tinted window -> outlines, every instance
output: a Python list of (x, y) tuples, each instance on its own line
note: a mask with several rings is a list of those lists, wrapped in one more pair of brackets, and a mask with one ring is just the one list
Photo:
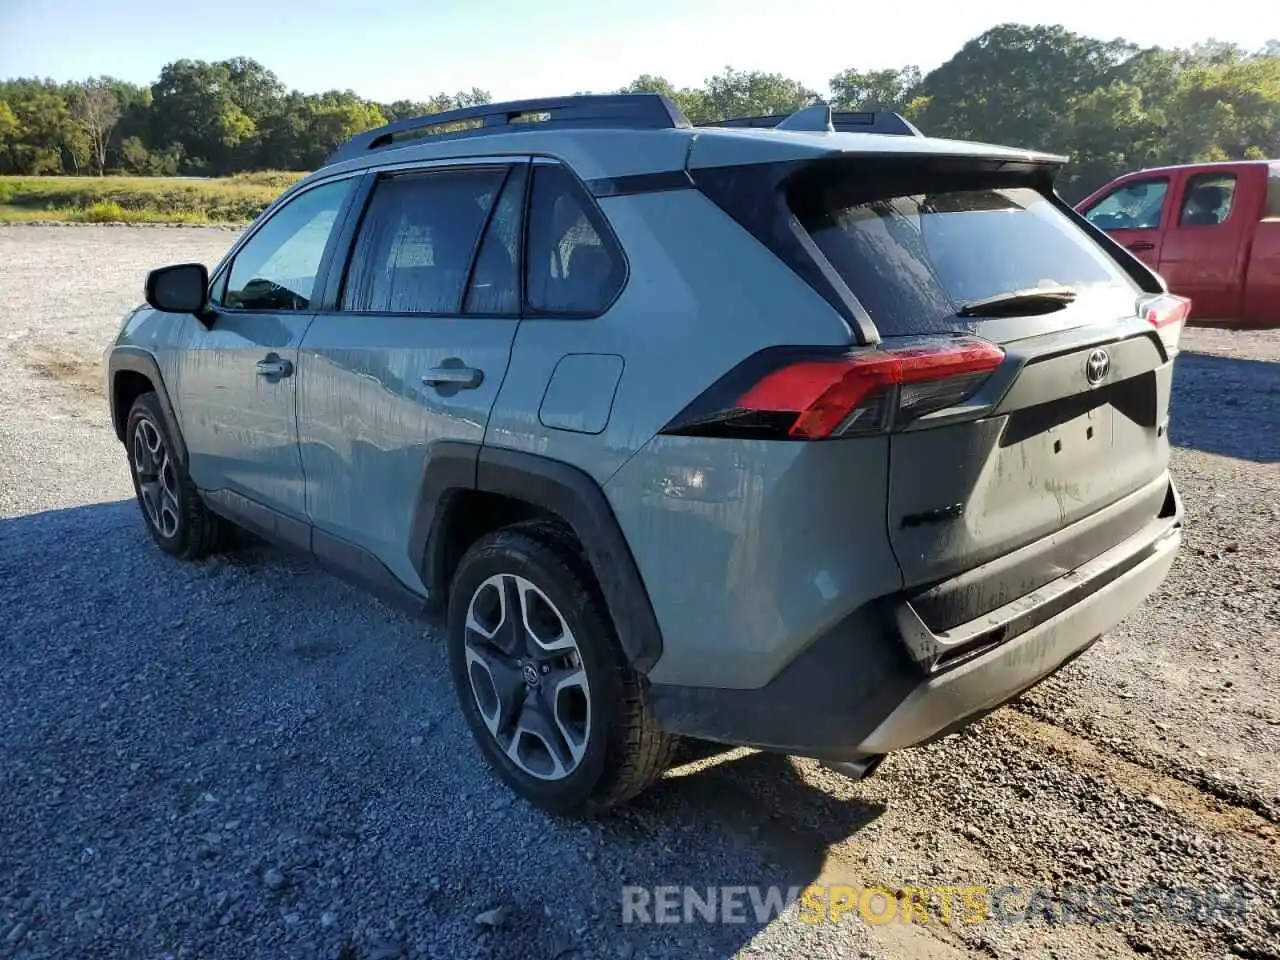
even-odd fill
[(1128, 183), (1109, 194), (1085, 213), (1086, 218), (1102, 230), (1132, 229), (1157, 229), (1161, 224), (1163, 208), (1169, 185), (1168, 179), (1147, 179)]
[(338, 213), (353, 181), (342, 180), (311, 189), (295, 197), (273, 214), (235, 256), (221, 301), (224, 306), (243, 309), (305, 310), (309, 308), (320, 263)]
[(476, 260), (464, 307), (466, 314), (517, 315), (520, 309), (519, 273), (521, 225), (527, 175), (527, 165), (512, 170), (493, 211)]
[(460, 313), (463, 292), (476, 244), (506, 175), (505, 167), (396, 177), (378, 181), (362, 221), (343, 291), (342, 308), (346, 310), (405, 313)]
[(866, 309), (882, 334), (889, 335), (957, 330), (973, 325), (957, 316), (960, 306), (970, 301), (1041, 286), (1066, 286), (1083, 293), (1089, 288), (1111, 288), (1133, 293), (1132, 281), (1093, 241), (1037, 191), (1023, 187), (921, 191), (870, 199), (866, 177), (818, 186), (791, 200), (799, 221)]
[(625, 268), (619, 252), (593, 203), (570, 173), (558, 164), (535, 166), (529, 224), (526, 298), (531, 312), (576, 315), (594, 315), (603, 311), (615, 297), (624, 278)]
[(1222, 223), (1229, 217), (1233, 204), (1236, 182), (1236, 175), (1227, 173), (1195, 174), (1188, 177), (1184, 192), (1184, 197), (1179, 217), (1179, 226), (1212, 226)]

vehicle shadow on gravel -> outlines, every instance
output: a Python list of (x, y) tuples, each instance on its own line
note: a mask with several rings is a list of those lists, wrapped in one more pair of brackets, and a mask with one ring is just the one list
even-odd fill
[(1171, 406), (1170, 437), (1175, 446), (1195, 448), (1204, 452), (1264, 463), (1280, 462), (1280, 363), (1221, 356), (1184, 351), (1176, 357)]
[[(586, 823), (556, 819), (516, 800), (479, 759), (457, 707), (437, 624), (401, 616), (292, 554), (251, 542), (206, 562), (183, 564), (163, 555), (147, 537), (135, 503), (124, 499), (0, 520), (0, 707), (0, 792), (21, 818), (0, 816), (0, 873), (13, 881), (0, 891), (0, 923), (19, 923), (24, 950), (67, 948), (63, 955), (134, 955), (144, 939), (156, 952), (218, 958), (246, 956), (559, 958), (628, 955), (639, 957), (734, 955), (775, 922), (780, 904), (740, 894), (738, 922), (626, 923), (624, 889), (753, 887), (783, 898), (831, 873), (827, 853), (881, 815), (883, 806), (826, 794), (783, 756), (695, 747), (670, 774), (626, 807)], [(507, 919), (491, 930), (476, 918), (503, 908)]]
[[(792, 922), (794, 918), (779, 919), (784, 906), (795, 902), (804, 888), (817, 883), (866, 884), (859, 865), (831, 860), (830, 848), (849, 840), (887, 811), (884, 803), (837, 797), (806, 781), (789, 756), (737, 750), (706, 744), (690, 744), (695, 756), (684, 756), (668, 775), (631, 803), (600, 821), (602, 846), (611, 857), (626, 858), (618, 909), (622, 934), (647, 947), (646, 956), (736, 956), (771, 924)], [(656, 836), (673, 832), (682, 839), (680, 856), (655, 855), (652, 843), (634, 843), (635, 827), (640, 824), (653, 827)], [(666, 901), (666, 924), (658, 922), (660, 889), (674, 888), (675, 899)], [(678, 943), (670, 941), (669, 930), (678, 927)], [(726, 848), (738, 851), (726, 858)]]

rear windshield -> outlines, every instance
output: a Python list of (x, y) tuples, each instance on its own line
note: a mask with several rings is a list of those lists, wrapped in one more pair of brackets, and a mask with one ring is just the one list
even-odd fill
[(902, 183), (889, 191), (868, 186), (868, 177), (827, 177), (821, 185), (810, 182), (789, 197), (793, 213), (868, 312), (880, 333), (886, 336), (972, 329), (981, 323), (956, 315), (964, 304), (1010, 292), (1040, 287), (1069, 287), (1083, 299), (1093, 292), (1121, 291), (1130, 296), (1137, 286), (1112, 258), (1037, 190), (1023, 186), (929, 190)]

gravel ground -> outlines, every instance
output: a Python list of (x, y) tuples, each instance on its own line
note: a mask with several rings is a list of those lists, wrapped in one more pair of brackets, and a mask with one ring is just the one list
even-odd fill
[[(0, 234), (0, 721), (0, 957), (379, 957), (998, 957), (1280, 958), (1280, 545), (1280, 334), (1189, 330), (1177, 373), (1173, 461), (1189, 514), (1186, 546), (1160, 594), (1084, 657), (1016, 704), (948, 740), (889, 758), (874, 779), (856, 785), (809, 762), (742, 751), (695, 756), (617, 815), (586, 825), (558, 822), (512, 799), (476, 758), (455, 705), (435, 624), (411, 621), (283, 552), (254, 544), (197, 565), (167, 559), (146, 539), (101, 395), (99, 355), (153, 264), (216, 259), (235, 235), (214, 229), (13, 227)], [(723, 924), (623, 924), (621, 885), (802, 885), (810, 883), (1039, 888), (1064, 898), (1088, 885), (1118, 891), (1118, 913), (1107, 922), (947, 922), (806, 924), (793, 919)], [(1178, 923), (1136, 919), (1155, 888), (1240, 892), (1217, 916)]]

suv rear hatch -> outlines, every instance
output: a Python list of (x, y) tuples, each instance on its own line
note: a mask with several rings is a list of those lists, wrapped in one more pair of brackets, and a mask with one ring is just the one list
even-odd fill
[[(765, 171), (693, 171), (695, 183), (813, 282), (850, 320), (851, 340), (864, 343), (847, 356), (970, 356), (972, 363), (935, 374), (907, 368), (885, 375), (885, 387), (865, 416), (851, 416), (831, 437), (887, 430), (891, 436), (886, 530), (914, 605), (927, 626), (939, 632), (981, 616), (1069, 572), (1133, 535), (1160, 515), (1169, 498), (1167, 425), (1172, 359), (1187, 304), (1164, 294), (1152, 274), (1087, 231), (1052, 191), (1053, 165), (976, 158), (880, 156), (775, 164), (773, 187), (790, 218), (788, 226), (740, 203), (744, 180), (769, 178)], [(758, 400), (769, 392), (757, 390), (743, 400)]]

